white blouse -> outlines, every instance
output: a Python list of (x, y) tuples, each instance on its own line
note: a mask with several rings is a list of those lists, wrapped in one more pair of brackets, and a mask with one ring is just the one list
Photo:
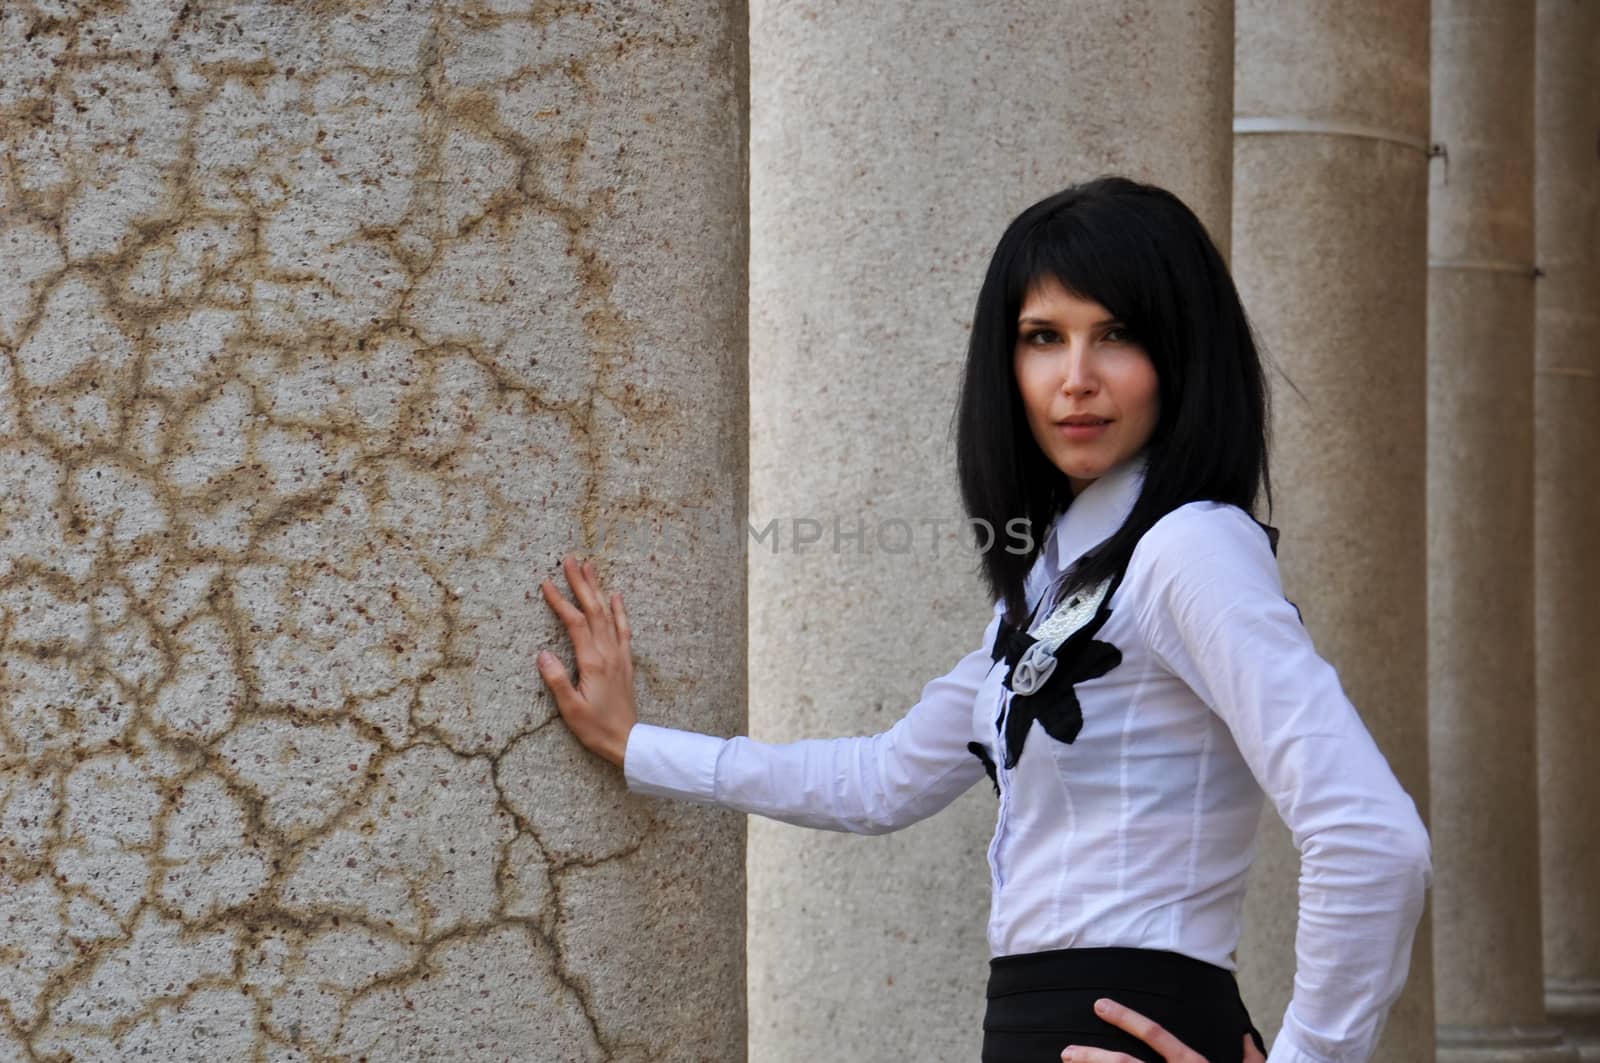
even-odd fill
[[(979, 743), (995, 766), (999, 795), (996, 828), (988, 853), (993, 891), (987, 939), (994, 957), (1069, 947), (1124, 946), (1174, 951), (1232, 970), (1263, 791), (1286, 823), (1302, 856), (1294, 990), (1268, 1063), (1366, 1063), (1402, 985), (1431, 872), (1428, 837), (1418, 814), (1285, 596), (1266, 533), (1235, 505), (1196, 501), (1168, 513), (1140, 539), (1094, 638), (1120, 650), (1120, 661), (1072, 684), (1082, 713), (1081, 729), (1066, 742), (1033, 720), (1012, 767), (1006, 768), (1004, 720), (1016, 695), (1003, 684), (1008, 662), (990, 658), (1003, 610), (1000, 602), (976, 649), (923, 689), (920, 701), (888, 731), (876, 735), (767, 744), (636, 723), (627, 742), (623, 770), (630, 791), (718, 805), (809, 827), (865, 833), (895, 831), (942, 809), (988, 773), (968, 743)], [(1144, 460), (1136, 456), (1085, 487), (1053, 527), (1026, 584), (1031, 607), (1069, 565), (1120, 527), (1143, 486)]]

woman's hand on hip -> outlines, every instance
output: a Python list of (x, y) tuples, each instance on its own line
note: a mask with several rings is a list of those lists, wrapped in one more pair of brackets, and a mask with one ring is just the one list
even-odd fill
[[(1211, 1063), (1152, 1020), (1109, 999), (1096, 1001), (1095, 1010), (1101, 1018), (1147, 1044), (1158, 1052), (1167, 1063)], [(1069, 1045), (1062, 1053), (1063, 1063), (1140, 1063), (1124, 1053), (1103, 1049)], [(1244, 1042), (1243, 1063), (1265, 1063), (1265, 1059), (1247, 1032), (1242, 1035)]]
[(611, 593), (609, 609), (602, 595), (594, 565), (568, 556), (562, 562), (577, 605), (567, 599), (549, 578), (540, 583), (546, 602), (565, 626), (573, 645), (577, 674), (576, 683), (556, 655), (543, 649), (537, 657), (539, 672), (554, 696), (558, 711), (577, 739), (588, 749), (621, 767), (629, 733), (637, 719), (631, 651), (631, 630), (620, 592)]

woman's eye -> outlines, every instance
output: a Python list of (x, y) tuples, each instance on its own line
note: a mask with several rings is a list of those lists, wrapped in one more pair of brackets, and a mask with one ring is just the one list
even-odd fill
[(1056, 333), (1052, 330), (1036, 330), (1026, 335), (1025, 342), (1032, 344), (1041, 337), (1055, 337)]
[(1116, 343), (1123, 343), (1128, 342), (1129, 337), (1126, 330), (1122, 328), (1112, 328), (1107, 330), (1104, 337), (1107, 342)]

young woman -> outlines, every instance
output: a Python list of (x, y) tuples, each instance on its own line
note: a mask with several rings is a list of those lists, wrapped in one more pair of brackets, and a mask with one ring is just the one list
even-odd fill
[(574, 641), (579, 683), (546, 651), (538, 664), (566, 723), (587, 747), (622, 767), (630, 790), (720, 805), (812, 827), (877, 834), (934, 814), (987, 775), (999, 796), (991, 863), (990, 972), (982, 1058), (987, 1063), (1261, 1060), (1262, 1050), (1233, 978), (1243, 896), (1263, 792), (1290, 828), (1302, 855), (1296, 982), (1269, 1063), (1363, 1063), (1403, 983), (1430, 873), (1429, 842), (1419, 816), (1283, 594), (1275, 558), (1277, 532), (1250, 514), (1267, 481), (1265, 386), (1256, 346), (1228, 270), (1196, 216), (1168, 191), (1120, 178), (1103, 178), (1059, 192), (1022, 212), (1001, 236), (979, 296), (958, 411), (958, 468), (968, 516), (998, 530), (1019, 516), (1043, 532), (1025, 550), (997, 545), (982, 555), (995, 612), (976, 650), (925, 689), (905, 717), (881, 735), (771, 745), (655, 727), (635, 718), (628, 614), (618, 593), (605, 605), (593, 566), (565, 562), (576, 606), (546, 579), (543, 593)]

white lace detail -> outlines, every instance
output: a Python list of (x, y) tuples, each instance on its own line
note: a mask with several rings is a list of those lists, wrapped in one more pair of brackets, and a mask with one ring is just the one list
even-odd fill
[(1032, 633), (1040, 643), (1049, 642), (1052, 650), (1094, 616), (1104, 599), (1113, 579), (1109, 577), (1088, 591), (1081, 591), (1072, 597), (1057, 604), (1050, 614)]

